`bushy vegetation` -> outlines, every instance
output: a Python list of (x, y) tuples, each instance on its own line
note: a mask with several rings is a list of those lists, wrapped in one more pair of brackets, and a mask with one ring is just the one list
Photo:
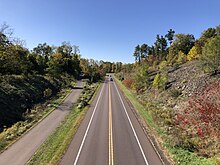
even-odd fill
[(125, 79), (127, 80), (123, 80), (123, 83), (127, 88), (132, 89), (133, 89), (134, 80), (132, 79)]
[(78, 104), (77, 108), (81, 109), (88, 105), (90, 100), (91, 100), (92, 97), (94, 93), (97, 86), (96, 84), (88, 85), (88, 84), (84, 86), (82, 93), (80, 96), (78, 100)]
[[(146, 114), (141, 111), (142, 116), (148, 118), (145, 114), (152, 115), (153, 121), (146, 120), (150, 126), (157, 125), (157, 133), (162, 137), (164, 146), (169, 150), (172, 157), (177, 163), (184, 164), (219, 164), (220, 142), (219, 117), (220, 111), (219, 107), (220, 93), (219, 88), (220, 58), (220, 34), (220, 25), (215, 28), (209, 28), (202, 33), (200, 38), (196, 39), (192, 34), (176, 34), (171, 28), (165, 36), (157, 35), (154, 45), (149, 46), (145, 43), (141, 45), (137, 45), (134, 50), (135, 62), (129, 71), (122, 70), (124, 77), (121, 81), (125, 86), (137, 96), (138, 100), (144, 107)], [(116, 76), (123, 74), (119, 73)], [(182, 80), (181, 76), (185, 78)]]
[[(217, 155), (211, 159), (208, 159), (201, 156), (196, 155), (196, 154), (184, 149), (179, 146), (173, 146), (173, 137), (169, 138), (166, 133), (168, 132), (162, 128), (165, 127), (167, 128), (167, 130), (172, 127), (173, 123), (173, 113), (171, 109), (166, 109), (150, 103), (144, 106), (138, 100), (134, 93), (133, 93), (124, 86), (123, 86), (121, 82), (116, 80), (119, 85), (125, 94), (131, 102), (135, 108), (141, 116), (146, 122), (149, 127), (150, 125), (150, 129), (157, 130), (158, 135), (156, 136), (160, 135), (163, 140), (163, 144), (162, 145), (168, 149), (170, 154), (172, 155), (172, 158), (175, 162), (175, 164), (188, 165), (188, 164), (201, 165), (213, 165), (213, 164), (217, 165), (219, 164), (219, 160), (218, 155)], [(149, 132), (150, 135), (153, 132)]]
[(166, 89), (166, 85), (168, 80), (167, 79), (167, 73), (165, 72), (166, 73), (158, 74), (156, 75), (152, 84), (153, 87), (157, 89), (160, 89), (165, 90)]
[(174, 137), (176, 137), (177, 146), (178, 145), (188, 150), (195, 151), (201, 155), (206, 157), (210, 157), (215, 155), (219, 153), (220, 147), (220, 120), (219, 116), (220, 112), (220, 84), (212, 84), (206, 86), (202, 92), (194, 95), (188, 101), (188, 105), (181, 111), (176, 113), (175, 120), (175, 124)]

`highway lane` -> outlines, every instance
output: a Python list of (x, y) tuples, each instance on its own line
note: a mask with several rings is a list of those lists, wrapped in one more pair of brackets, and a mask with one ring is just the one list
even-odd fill
[(147, 165), (145, 164), (154, 165), (161, 165), (162, 163), (160, 158), (148, 139), (145, 134), (138, 121), (134, 115), (132, 111), (127, 102), (114, 82), (111, 82), (112, 98), (114, 99), (112, 100), (113, 104), (112, 106), (113, 112), (113, 119), (114, 153), (114, 164), (119, 165)]
[(109, 82), (105, 81), (100, 89), (86, 114), (85, 118), (78, 129), (68, 149), (65, 154), (60, 163), (62, 165), (71, 165), (76, 164), (81, 165), (85, 164), (92, 165), (107, 165), (108, 163), (108, 107), (108, 83)]
[(109, 82), (106, 80), (92, 103), (87, 113), (85, 118), (74, 136), (70, 145), (60, 163), (62, 165), (123, 165), (148, 165), (161, 165), (162, 163), (159, 157), (149, 141), (146, 136), (141, 127), (127, 103), (123, 95), (121, 94), (114, 81)]

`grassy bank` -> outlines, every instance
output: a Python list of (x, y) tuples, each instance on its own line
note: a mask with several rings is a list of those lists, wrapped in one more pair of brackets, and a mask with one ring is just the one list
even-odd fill
[(170, 156), (175, 163), (173, 164), (189, 165), (187, 164), (194, 165), (216, 165), (220, 163), (219, 160), (219, 156), (217, 156), (213, 158), (208, 159), (198, 156), (197, 155), (193, 153), (178, 147), (173, 146), (171, 142), (172, 140), (169, 136), (167, 132), (163, 128), (159, 126), (154, 122), (152, 112), (146, 107), (139, 103), (138, 99), (137, 99), (136, 95), (126, 88), (122, 83), (122, 82), (115, 78), (115, 80), (125, 95), (130, 101), (134, 107), (136, 111), (140, 114), (141, 118), (143, 118), (146, 123), (151, 131), (152, 132), (156, 133), (157, 139), (158, 137), (161, 144), (160, 145), (167, 151), (169, 158)]
[(0, 133), (4, 128), (8, 128), (20, 121), (23, 121), (27, 119), (26, 116), (37, 104), (42, 104), (54, 96), (63, 89), (70, 85), (74, 78), (65, 76), (61, 76), (58, 78), (48, 76), (34, 75), (5, 75), (0, 77)]
[[(80, 102), (78, 105), (76, 104), (73, 106), (71, 111), (64, 121), (61, 124), (48, 138), (29, 161), (27, 164), (31, 165), (40, 164), (58, 164), (59, 161), (65, 152), (69, 145), (71, 141), (73, 136), (78, 128), (86, 113), (89, 107), (88, 105), (83, 108), (79, 108), (79, 107)], [(98, 86), (94, 87), (94, 86), (90, 89), (93, 96), (88, 103), (89, 104), (90, 104), (99, 88)], [(83, 91), (82, 94), (81, 98), (87, 99), (85, 95), (83, 95), (87, 92)], [(82, 99), (78, 99), (81, 100), (82, 102)]]
[(16, 123), (10, 127), (6, 129), (4, 129), (4, 131), (0, 133), (0, 153), (2, 152), (15, 142), (24, 135), (35, 126), (51, 113), (70, 93), (72, 91), (69, 89), (65, 89), (58, 93), (59, 94), (55, 97), (53, 97), (49, 100), (43, 104), (36, 105), (27, 115), (26, 113), (26, 120), (24, 121), (20, 121)]

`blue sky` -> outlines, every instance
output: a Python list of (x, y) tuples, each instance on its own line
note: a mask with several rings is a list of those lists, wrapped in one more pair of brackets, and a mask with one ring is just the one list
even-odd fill
[(26, 47), (31, 49), (39, 44), (45, 42), (49, 44), (58, 46), (64, 41), (68, 41), (72, 44), (79, 46), (83, 58), (91, 58), (99, 60), (128, 63), (134, 62), (133, 52), (134, 48), (137, 44), (147, 43), (149, 45), (153, 44), (157, 34), (165, 35), (171, 27), (177, 33), (186, 33), (193, 34), (197, 39), (203, 30), (220, 25), (220, 0), (34, 0), (0, 0), (0, 24), (5, 22), (11, 26), (14, 30), (14, 35), (26, 41)]

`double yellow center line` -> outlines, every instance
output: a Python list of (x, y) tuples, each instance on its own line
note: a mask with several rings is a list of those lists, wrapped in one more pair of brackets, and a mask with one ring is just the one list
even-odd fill
[(114, 161), (113, 148), (113, 142), (112, 127), (112, 110), (111, 101), (111, 97), (110, 82), (109, 85), (109, 165), (114, 165)]

